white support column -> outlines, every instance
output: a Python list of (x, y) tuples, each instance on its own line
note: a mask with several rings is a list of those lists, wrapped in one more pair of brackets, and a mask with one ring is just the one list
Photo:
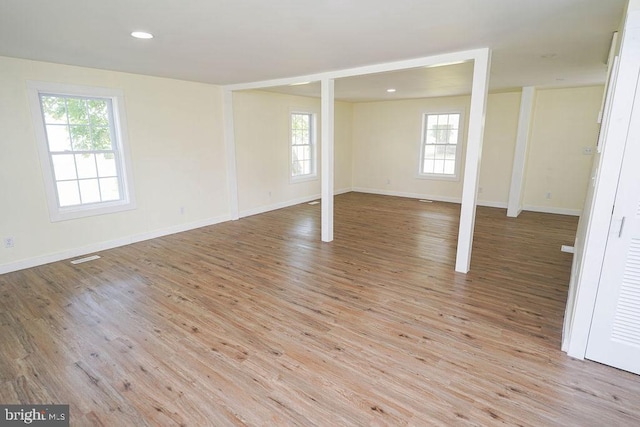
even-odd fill
[(468, 273), (470, 266), (475, 219), (479, 173), (480, 168), (488, 87), (491, 58), (491, 53), (489, 49), (483, 49), (475, 58), (473, 77), (467, 145), (461, 210), (455, 271), (463, 273)]
[(526, 157), (527, 149), (529, 141), (530, 131), (533, 115), (533, 108), (535, 96), (535, 87), (523, 87), (520, 108), (515, 151), (514, 156), (511, 183), (509, 195), (507, 214), (508, 217), (517, 217), (522, 210), (522, 197), (525, 183)]
[(230, 215), (231, 219), (235, 220), (239, 219), (238, 191), (236, 161), (235, 138), (234, 130), (233, 109), (233, 90), (223, 89), (223, 106), (224, 128), (224, 138), (227, 161), (227, 176), (229, 197)]
[(323, 242), (329, 242), (333, 241), (334, 210), (334, 79), (321, 79), (321, 128), (322, 137), (321, 160), (321, 233)]

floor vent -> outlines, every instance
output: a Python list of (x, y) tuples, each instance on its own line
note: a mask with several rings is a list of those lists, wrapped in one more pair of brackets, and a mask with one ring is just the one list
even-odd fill
[(426, 203), (430, 203), (434, 202), (431, 200), (421, 199), (417, 201), (420, 201), (418, 202)]
[(86, 257), (77, 259), (71, 261), (71, 264), (78, 264), (91, 261), (98, 259), (102, 258), (101, 257), (97, 255), (94, 255)]

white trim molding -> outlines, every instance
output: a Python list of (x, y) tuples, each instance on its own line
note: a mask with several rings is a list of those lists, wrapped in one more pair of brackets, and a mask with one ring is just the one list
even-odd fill
[(73, 258), (90, 254), (143, 241), (213, 225), (225, 222), (232, 219), (228, 214), (222, 216), (193, 222), (124, 237), (112, 240), (97, 243), (40, 256), (0, 265), (0, 274), (3, 274)]

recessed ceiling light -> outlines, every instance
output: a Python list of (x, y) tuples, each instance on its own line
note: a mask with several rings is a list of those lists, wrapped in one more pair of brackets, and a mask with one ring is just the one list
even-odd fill
[(396, 89), (392, 88), (390, 88), (386, 90), (388, 93), (392, 93), (396, 92)]
[(293, 86), (306, 85), (311, 83), (310, 81), (306, 81), (306, 82), (293, 83), (288, 86)]
[(133, 31), (131, 34), (132, 37), (140, 39), (152, 39), (153, 37), (154, 36), (150, 33), (142, 31)]

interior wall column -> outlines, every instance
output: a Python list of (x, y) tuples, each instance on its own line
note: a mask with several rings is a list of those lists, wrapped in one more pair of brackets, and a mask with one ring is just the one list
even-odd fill
[(235, 143), (233, 104), (233, 91), (228, 89), (223, 89), (223, 108), (224, 130), (224, 137), (226, 156), (227, 160), (226, 164), (227, 168), (228, 197), (229, 203), (230, 217), (233, 221), (239, 219), (238, 189), (237, 178), (236, 156)]
[(514, 156), (511, 182), (508, 202), (507, 217), (516, 217), (521, 213), (525, 180), (525, 176), (527, 156), (526, 157), (530, 135), (530, 130), (533, 119), (533, 108), (535, 96), (535, 87), (523, 87), (522, 91), (519, 116), (515, 151)]
[(462, 199), (455, 270), (462, 273), (468, 273), (470, 266), (475, 219), (477, 195), (486, 110), (491, 54), (490, 49), (483, 49), (475, 57), (468, 132)]
[(321, 82), (321, 188), (321, 237), (323, 242), (329, 242), (333, 241), (334, 212), (334, 103), (334, 79), (322, 79)]

